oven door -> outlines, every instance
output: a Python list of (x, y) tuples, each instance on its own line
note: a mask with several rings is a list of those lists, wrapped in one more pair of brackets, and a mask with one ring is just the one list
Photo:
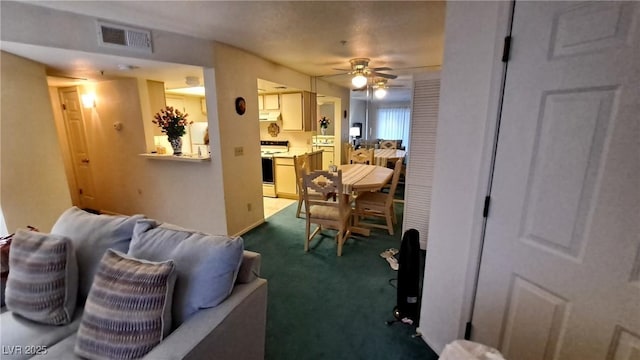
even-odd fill
[(274, 162), (272, 157), (262, 157), (262, 179), (263, 183), (270, 184), (274, 184)]

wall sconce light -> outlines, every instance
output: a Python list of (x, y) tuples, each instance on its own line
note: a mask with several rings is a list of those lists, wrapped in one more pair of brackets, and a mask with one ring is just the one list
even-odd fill
[(84, 94), (81, 96), (83, 107), (89, 109), (87, 108), (91, 108), (95, 107), (95, 95), (91, 93), (87, 94)]

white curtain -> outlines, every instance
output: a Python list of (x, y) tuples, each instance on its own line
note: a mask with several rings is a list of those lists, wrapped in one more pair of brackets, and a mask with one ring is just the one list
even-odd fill
[(410, 117), (410, 108), (407, 106), (386, 106), (378, 108), (377, 127), (377, 138), (388, 140), (402, 140), (402, 144), (408, 151), (409, 143)]

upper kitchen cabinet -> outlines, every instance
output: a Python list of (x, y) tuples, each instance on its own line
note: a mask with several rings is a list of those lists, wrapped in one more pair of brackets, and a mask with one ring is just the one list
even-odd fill
[(280, 108), (280, 101), (279, 94), (261, 94), (263, 95), (258, 95), (258, 100), (259, 110), (279, 110)]
[(279, 110), (280, 108), (280, 103), (279, 94), (265, 94), (264, 97), (264, 109), (267, 110)]
[(315, 121), (317, 109), (316, 94), (314, 93), (303, 91), (305, 92), (289, 93), (281, 94), (282, 131), (310, 131), (315, 130)]

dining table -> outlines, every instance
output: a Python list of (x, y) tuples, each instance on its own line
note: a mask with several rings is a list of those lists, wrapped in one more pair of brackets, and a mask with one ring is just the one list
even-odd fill
[[(359, 192), (372, 191), (379, 191), (392, 180), (394, 170), (383, 166), (360, 164), (343, 164), (338, 167), (342, 172), (343, 195), (351, 197), (348, 201), (354, 200)], [(351, 232), (366, 236), (370, 236), (370, 229), (366, 228), (351, 226)]]
[(380, 166), (386, 166), (389, 161), (394, 163), (399, 159), (403, 159), (406, 155), (406, 151), (397, 149), (375, 149), (374, 154), (374, 164)]

